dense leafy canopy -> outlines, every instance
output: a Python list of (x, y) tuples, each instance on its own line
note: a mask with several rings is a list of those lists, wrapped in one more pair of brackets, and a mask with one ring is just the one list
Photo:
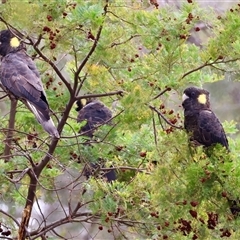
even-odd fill
[[(50, 1), (46, 0), (30, 1), (8, 1), (0, 5), (1, 19), (1, 30), (11, 26), (22, 33), (29, 55), (33, 57), (41, 75), (55, 122), (61, 132), (61, 139), (57, 141), (49, 138), (26, 107), (19, 100), (15, 120), (15, 124), (11, 146), (11, 157), (6, 159), (3, 153), (0, 161), (1, 201), (0, 219), (2, 232), (10, 238), (18, 236), (34, 239), (61, 235), (68, 239), (77, 239), (84, 234), (84, 228), (92, 238), (121, 239), (125, 237), (135, 239), (216, 239), (223, 237), (239, 238), (239, 218), (233, 215), (229, 208), (229, 202), (239, 199), (240, 171), (238, 130), (234, 121), (224, 122), (224, 127), (229, 139), (231, 154), (220, 146), (216, 146), (211, 155), (207, 155), (202, 147), (196, 148), (189, 146), (186, 132), (182, 129), (183, 115), (181, 104), (182, 91), (186, 86), (193, 85), (199, 86), (221, 80), (226, 76), (238, 76), (240, 53), (240, 21), (239, 17), (240, 7), (237, 5), (220, 16), (212, 10), (199, 7), (196, 1), (183, 1), (179, 10), (172, 5), (156, 7), (144, 1)], [(85, 96), (98, 96), (112, 110), (114, 117), (112, 125), (105, 125), (98, 128), (90, 145), (85, 143), (87, 138), (77, 133), (82, 125), (76, 122), (77, 115), (75, 101)], [(111, 184), (102, 179), (93, 177), (87, 180), (83, 175), (85, 165), (96, 162), (102, 158), (105, 162), (104, 168), (115, 167), (119, 179)], [(10, 99), (6, 97), (1, 103), (0, 141), (4, 142), (8, 133)], [(195, 40), (201, 37), (206, 31), (210, 34), (206, 41), (196, 44)], [(6, 148), (3, 143), (0, 147), (2, 154)]]

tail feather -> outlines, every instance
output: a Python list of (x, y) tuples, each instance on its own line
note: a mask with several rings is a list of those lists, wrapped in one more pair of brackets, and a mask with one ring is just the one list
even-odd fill
[(52, 136), (58, 138), (60, 138), (60, 136), (55, 126), (53, 121), (49, 115), (50, 114), (46, 114), (46, 111), (44, 112), (41, 111), (34, 106), (34, 105), (27, 101), (27, 104), (28, 106), (31, 110), (40, 124), (41, 124), (45, 131), (49, 133)]
[(52, 136), (57, 137), (55, 138), (60, 138), (59, 134), (51, 118), (47, 121), (42, 121), (44, 122), (40, 123), (42, 125), (46, 132), (47, 132)]

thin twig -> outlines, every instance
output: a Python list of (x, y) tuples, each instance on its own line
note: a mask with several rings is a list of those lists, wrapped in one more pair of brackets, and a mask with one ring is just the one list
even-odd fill
[(165, 89), (152, 99), (153, 100), (154, 100), (161, 96), (166, 92), (171, 90), (172, 89), (167, 87), (166, 89)]
[(119, 19), (123, 22), (127, 23), (131, 25), (135, 25), (134, 24), (118, 16), (113, 12), (108, 10), (107, 13), (110, 13), (114, 16)]
[(118, 91), (111, 92), (100, 94), (88, 94), (80, 96), (75, 98), (77, 100), (91, 98), (103, 97), (107, 96), (118, 95), (122, 96), (124, 92), (125, 91), (120, 90)]
[(218, 64), (225, 63), (234, 62), (240, 59), (238, 58), (234, 58), (236, 59), (222, 60), (217, 59), (211, 62), (210, 63), (210, 59), (200, 66), (185, 73), (180, 79), (180, 80), (184, 78), (192, 73), (202, 69), (203, 68), (209, 66), (215, 67), (215, 68), (217, 67), (213, 65)]
[(52, 67), (58, 76), (68, 89), (70, 93), (72, 92), (72, 88), (71, 85), (66, 79), (58, 68), (54, 63), (54, 62), (49, 59), (48, 57), (43, 54), (43, 53), (35, 44), (32, 39), (28, 37), (28, 39), (36, 52), (37, 52), (40, 57)]
[[(0, 96), (0, 100), (1, 100), (8, 96), (8, 94), (5, 95), (1, 97)], [(5, 92), (4, 90), (3, 92)]]
[(111, 48), (115, 46), (121, 45), (126, 43), (134, 38), (142, 36), (140, 34), (136, 34), (129, 37), (129, 38), (124, 41), (116, 43), (114, 41), (111, 45)]
[(179, 126), (177, 126), (171, 123), (160, 111), (153, 106), (152, 105), (148, 105), (150, 109), (151, 109), (157, 113), (166, 123), (175, 128), (180, 129), (181, 129), (182, 131), (183, 127)]
[(154, 115), (154, 111), (152, 111), (152, 118), (153, 124), (154, 138), (155, 145), (157, 146), (157, 133), (155, 120)]
[(137, 172), (142, 172), (148, 175), (152, 174), (150, 172), (146, 172), (148, 171), (144, 168), (140, 168), (125, 166), (118, 166), (118, 167), (102, 168), (98, 169), (104, 171), (119, 170), (129, 170)]
[(85, 222), (93, 217), (92, 214), (92, 212), (88, 211), (87, 213), (87, 211), (84, 213), (80, 213), (75, 216), (75, 218), (80, 217), (86, 217), (82, 219), (72, 219), (71, 216), (66, 216), (68, 217), (63, 218), (52, 223), (47, 226), (42, 228), (40, 232), (38, 231), (34, 231), (29, 234), (32, 236), (34, 236), (34, 240), (35, 239), (43, 234), (48, 232), (56, 228), (57, 227), (61, 226), (65, 224), (76, 222), (80, 223), (81, 222)]
[(17, 179), (13, 179), (8, 177), (9, 176), (5, 176), (8, 180), (9, 181), (13, 183), (17, 183), (21, 181), (26, 174), (27, 174), (30, 169), (31, 168), (26, 168), (25, 170), (21, 171), (21, 172), (18, 177)]
[(89, 73), (85, 73), (85, 75), (81, 78), (82, 77), (78, 77), (80, 81), (80, 83), (76, 91), (76, 95), (78, 95), (80, 91), (81, 90), (84, 83), (87, 78), (88, 74)]
[(6, 212), (1, 209), (0, 208), (0, 213), (1, 213), (12, 219), (16, 224), (18, 227), (20, 226), (19, 222), (11, 215), (10, 214)]
[[(84, 66), (85, 66), (89, 59), (92, 55), (96, 48), (98, 44), (98, 42), (100, 38), (104, 22), (103, 24), (102, 22), (102, 24), (99, 28), (95, 38), (94, 41), (94, 42), (90, 50), (86, 56), (83, 60), (78, 68), (75, 73), (74, 82), (76, 83), (78, 81), (78, 77)], [(106, 2), (105, 8), (104, 6), (104, 11), (103, 16), (105, 17), (107, 12), (108, 4), (108, 0)]]

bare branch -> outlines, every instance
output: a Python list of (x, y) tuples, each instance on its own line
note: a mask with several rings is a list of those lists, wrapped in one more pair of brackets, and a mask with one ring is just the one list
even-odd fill
[(200, 66), (185, 73), (181, 78), (182, 79), (194, 72), (198, 71), (205, 67), (210, 66), (211, 66), (216, 68), (217, 67), (213, 65), (217, 64), (226, 63), (238, 61), (240, 58), (237, 58), (233, 59), (226, 60), (222, 59), (224, 60), (219, 59), (213, 60), (215, 61), (210, 62), (211, 59), (210, 59)]
[[(1, 100), (8, 96), (8, 94), (5, 95), (1, 97), (0, 96), (0, 100)], [(4, 92), (6, 91), (2, 91), (0, 92)]]
[(89, 73), (85, 73), (85, 75), (84, 76), (80, 78), (81, 77), (78, 77), (80, 81), (80, 83), (76, 91), (76, 95), (78, 95), (83, 85), (87, 78), (88, 74)]
[[(56, 221), (43, 228), (39, 231), (39, 230), (34, 231), (30, 233), (30, 236), (33, 236), (34, 238), (35, 239), (42, 235), (43, 234), (48, 232), (52, 230), (61, 225), (63, 225), (68, 223), (79, 222), (77, 223), (84, 222), (85, 222), (93, 218), (91, 211), (85, 211), (87, 212), (76, 214), (73, 220), (72, 216), (68, 216), (59, 220)], [(78, 217), (85, 217), (81, 219), (74, 219)]]
[(152, 118), (153, 124), (154, 138), (155, 145), (157, 146), (157, 133), (155, 120), (154, 115), (154, 111), (152, 111)]
[(113, 12), (108, 10), (107, 13), (110, 13), (114, 16), (119, 19), (123, 22), (127, 23), (131, 25), (135, 25), (134, 24), (128, 21), (127, 21), (124, 19), (118, 16), (114, 13)]
[(114, 41), (111, 45), (111, 48), (116, 46), (124, 44), (130, 41), (134, 38), (142, 36), (140, 34), (136, 34), (129, 37), (129, 38), (124, 41), (116, 43)]
[(175, 128), (180, 129), (182, 130), (184, 128), (180, 126), (177, 126), (171, 123), (158, 109), (155, 109), (157, 108), (151, 105), (148, 105), (148, 107), (157, 113), (166, 123)]
[(148, 174), (152, 174), (146, 171), (148, 170), (144, 168), (131, 167), (127, 166), (117, 166), (119, 167), (104, 168), (100, 168), (100, 170), (105, 171), (116, 170), (120, 170), (118, 169), (123, 170), (129, 170), (139, 172), (145, 172), (143, 173), (150, 175)]
[[(22, 179), (30, 169), (31, 168), (27, 168), (22, 171), (23, 170), (21, 170), (19, 175), (17, 179), (12, 179), (6, 176), (5, 176), (9, 181), (13, 183), (17, 183), (21, 181)], [(17, 172), (16, 170), (15, 173)]]
[(118, 95), (122, 96), (124, 92), (125, 91), (120, 90), (118, 91), (111, 92), (100, 94), (88, 94), (80, 96), (75, 98), (77, 100), (91, 98), (103, 97), (107, 96)]
[(151, 100), (154, 100), (161, 96), (166, 92), (171, 90), (172, 89), (168, 87), (166, 88), (156, 96)]
[(54, 63), (54, 62), (49, 59), (48, 57), (43, 54), (43, 53), (37, 46), (33, 41), (32, 39), (28, 37), (28, 39), (36, 52), (38, 53), (41, 58), (51, 66), (58, 76), (62, 81), (68, 89), (71, 94), (73, 92), (72, 88), (70, 84), (62, 74), (60, 70), (58, 68)]
[(11, 215), (10, 214), (6, 212), (1, 209), (0, 208), (0, 213), (4, 214), (5, 215), (14, 221), (18, 227), (20, 226), (19, 222)]
[(15, 124), (15, 118), (16, 114), (17, 102), (18, 102), (16, 98), (10, 95), (11, 104), (10, 109), (9, 123), (8, 128), (7, 137), (5, 141), (5, 147), (4, 152), (2, 158), (5, 158), (5, 162), (8, 162), (10, 160), (11, 156), (11, 145), (13, 137), (13, 135)]

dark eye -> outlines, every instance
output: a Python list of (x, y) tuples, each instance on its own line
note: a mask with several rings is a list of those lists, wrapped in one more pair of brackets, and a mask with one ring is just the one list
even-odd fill
[(191, 97), (195, 97), (196, 94), (194, 93), (196, 92), (192, 92), (191, 95)]

